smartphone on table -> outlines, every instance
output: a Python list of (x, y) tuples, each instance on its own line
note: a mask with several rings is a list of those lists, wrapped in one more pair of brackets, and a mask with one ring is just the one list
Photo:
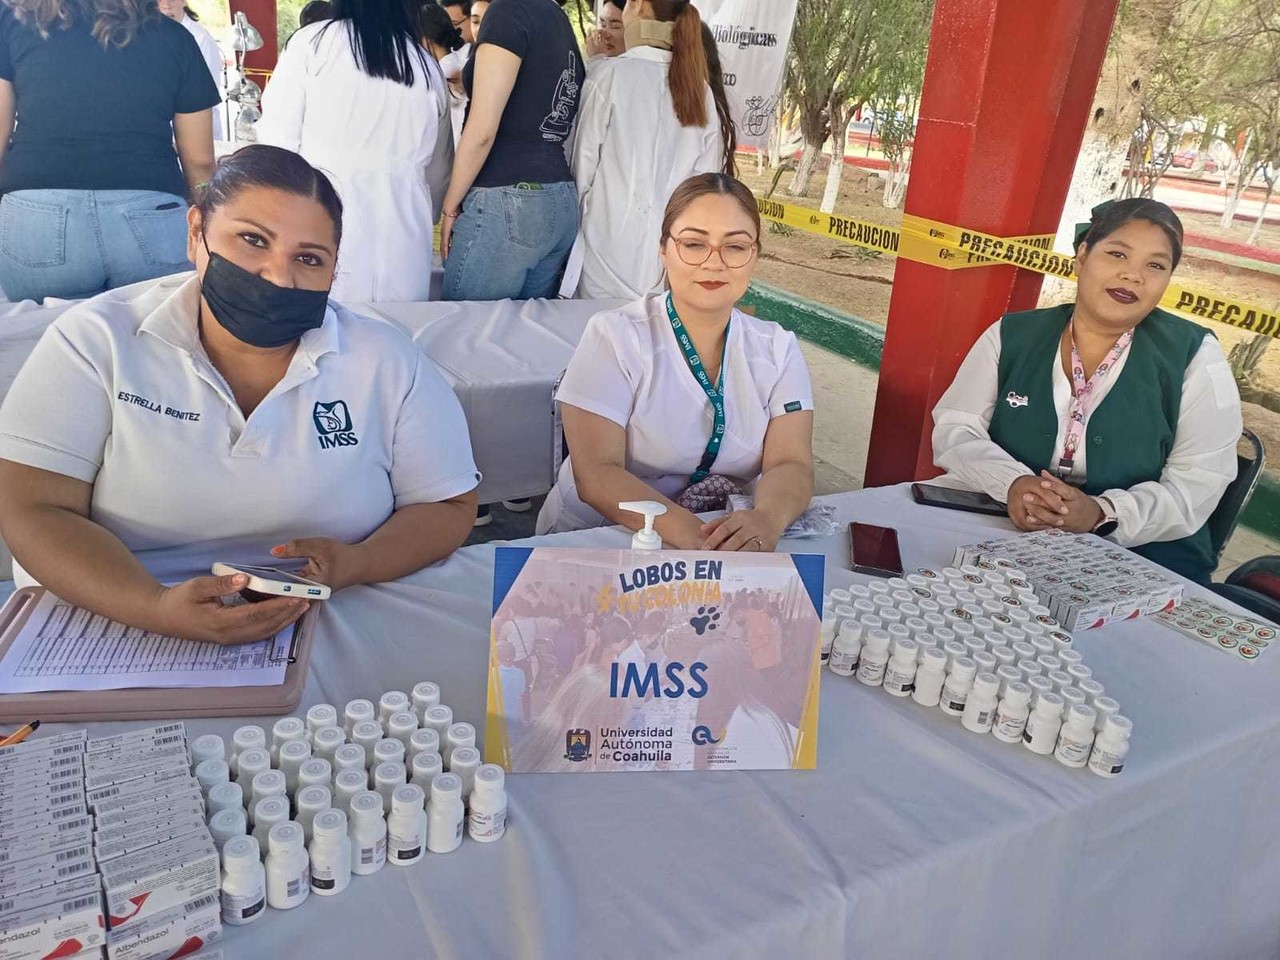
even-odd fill
[(215, 562), (212, 567), (212, 573), (217, 576), (232, 576), (238, 574), (248, 577), (248, 583), (240, 593), (249, 602), (259, 602), (276, 596), (301, 597), (310, 600), (323, 600), (331, 597), (331, 589), (327, 585), (307, 579), (287, 570), (276, 567)]
[(913, 500), (918, 504), (1000, 517), (1007, 517), (1007, 505), (996, 500), (983, 492), (949, 488), (935, 485), (920, 483), (912, 483)]
[(854, 522), (849, 525), (851, 571), (869, 575), (889, 578), (902, 576), (903, 568), (896, 530), (892, 528)]

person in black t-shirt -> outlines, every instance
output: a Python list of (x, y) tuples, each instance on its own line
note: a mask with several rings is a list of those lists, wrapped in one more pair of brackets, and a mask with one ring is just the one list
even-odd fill
[(6, 0), (0, 8), (0, 262), (0, 283), (9, 299), (84, 298), (107, 289), (190, 269), (186, 254), (186, 197), (213, 172), (212, 110), (221, 99), (195, 39), (181, 24), (161, 15), (153, 0)]
[(573, 129), (585, 73), (582, 54), (559, 0), (494, 0), (485, 13), (474, 55), (462, 73), (471, 101), (443, 207), (442, 252), (445, 258), (444, 300), (524, 299), (554, 296), (577, 231), (579, 203), (563, 145)]

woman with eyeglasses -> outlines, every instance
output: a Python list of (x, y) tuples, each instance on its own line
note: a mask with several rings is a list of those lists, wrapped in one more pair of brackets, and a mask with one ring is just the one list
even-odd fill
[[(807, 507), (813, 491), (812, 392), (808, 371), (794, 334), (734, 309), (748, 286), (759, 249), (761, 222), (754, 198), (746, 185), (721, 173), (694, 176), (677, 187), (665, 209), (658, 252), (668, 275), (669, 291), (592, 317), (557, 391), (569, 454), (538, 519), (539, 534), (617, 523), (638, 529), (643, 519), (617, 508), (620, 501), (657, 500), (668, 508), (654, 525), (668, 546), (679, 549), (772, 551), (786, 528)], [(705, 524), (697, 513), (723, 509), (733, 492), (754, 493), (754, 505)]]

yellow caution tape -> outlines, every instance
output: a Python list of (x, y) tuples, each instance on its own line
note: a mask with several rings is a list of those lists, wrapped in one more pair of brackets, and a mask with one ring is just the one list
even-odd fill
[[(1074, 256), (1052, 252), (1053, 235), (1002, 237), (905, 214), (900, 229), (862, 220), (823, 213), (772, 199), (756, 198), (760, 216), (801, 230), (949, 270), (996, 265), (1008, 265), (1075, 282)], [(1266, 308), (1172, 282), (1160, 302), (1168, 310), (1280, 338), (1280, 310)]]

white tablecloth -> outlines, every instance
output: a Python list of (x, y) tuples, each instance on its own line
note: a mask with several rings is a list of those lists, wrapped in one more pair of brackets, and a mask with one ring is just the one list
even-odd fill
[[(822, 681), (818, 771), (806, 772), (515, 776), (509, 779), (511, 826), (505, 839), (355, 880), (346, 893), (226, 931), (226, 957), (669, 958), (1111, 958), (1274, 958), (1280, 948), (1280, 825), (1280, 652), (1246, 664), (1144, 620), (1078, 635), (1077, 644), (1135, 724), (1134, 748), (1123, 776), (1109, 781), (964, 730), (952, 718), (826, 672)], [(464, 549), (446, 562), (398, 583), (349, 590), (325, 605), (303, 705), (344, 702), (434, 678), (458, 717), (482, 725), (493, 551), (488, 545)], [(1010, 529), (1003, 521), (915, 506), (902, 486), (831, 497), (843, 522), (855, 519), (897, 526), (907, 567), (947, 565), (955, 546)], [(790, 550), (827, 553), (829, 586), (851, 583), (843, 532), (825, 541), (788, 542)], [(625, 547), (629, 534), (605, 528), (530, 542)], [(188, 733), (230, 733), (241, 720), (193, 721)], [(94, 735), (139, 724), (100, 724)]]
[[(552, 487), (552, 385), (565, 367), (591, 315), (619, 301), (546, 300), (489, 302), (440, 302), (349, 305), (356, 313), (391, 320), (407, 330), (438, 367), (458, 396), (467, 420), (476, 461), (484, 476), (479, 492), (481, 503), (541, 495)], [(45, 329), (76, 302), (62, 301), (41, 306), (29, 301), (0, 305), (0, 402)], [(10, 577), (11, 556), (0, 543), (0, 578)]]

